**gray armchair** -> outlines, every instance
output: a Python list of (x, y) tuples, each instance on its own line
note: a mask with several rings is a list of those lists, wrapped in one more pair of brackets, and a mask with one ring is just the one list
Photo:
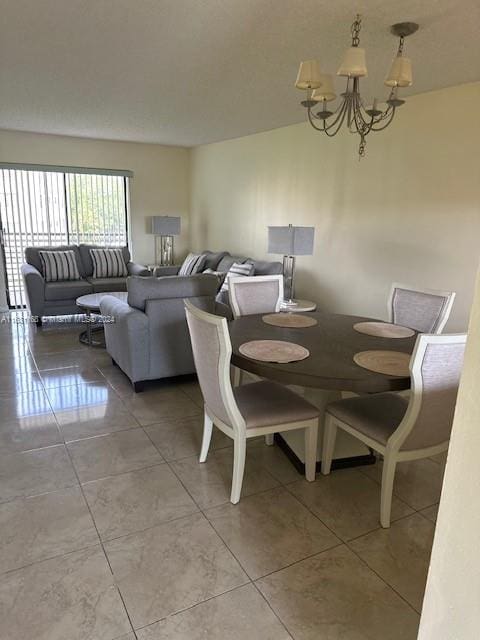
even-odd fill
[[(37, 324), (40, 325), (43, 316), (53, 316), (83, 313), (76, 304), (76, 299), (83, 295), (106, 291), (126, 291), (126, 278), (93, 278), (93, 265), (89, 251), (92, 248), (99, 248), (95, 245), (68, 245), (61, 246), (27, 247), (25, 251), (25, 263), (21, 266), (21, 270), (28, 307), (31, 315), (37, 318)], [(80, 276), (79, 280), (52, 282), (46, 282), (42, 273), (42, 267), (39, 250), (70, 250), (74, 251)], [(149, 270), (145, 267), (131, 261), (128, 247), (122, 247), (123, 254), (129, 275), (151, 276)]]
[(173, 277), (147, 278), (132, 276), (127, 279), (128, 303), (107, 295), (101, 300), (100, 309), (103, 316), (107, 316), (109, 321), (105, 322), (105, 335), (107, 351), (113, 360), (130, 379), (136, 392), (142, 390), (144, 381), (195, 373), (195, 369), (186, 320), (183, 299), (190, 299), (195, 306), (212, 313), (215, 309), (215, 297), (218, 283), (216, 276), (202, 275), (195, 275), (186, 277), (179, 276)]

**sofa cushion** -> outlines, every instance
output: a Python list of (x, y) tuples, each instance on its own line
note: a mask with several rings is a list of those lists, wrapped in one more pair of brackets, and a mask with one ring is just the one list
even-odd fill
[(211, 269), (215, 271), (219, 271), (218, 266), (222, 258), (228, 255), (228, 252), (224, 251), (220, 252), (216, 252), (206, 251), (205, 254), (205, 262), (203, 268), (204, 270)]
[(74, 300), (80, 296), (92, 293), (93, 289), (92, 285), (84, 279), (81, 280), (69, 281), (49, 282), (45, 284), (45, 301)]
[(254, 264), (254, 271), (256, 276), (267, 275), (276, 275), (283, 274), (283, 263), (276, 261), (263, 261), (247, 259), (247, 263)]
[(125, 264), (128, 264), (130, 261), (130, 252), (127, 246), (122, 247), (114, 246), (106, 246), (86, 244), (80, 244), (78, 248), (83, 266), (84, 274), (88, 277), (94, 276), (93, 275), (94, 266), (90, 252), (91, 249), (101, 249), (105, 248), (116, 249), (120, 248), (122, 251)]
[(25, 261), (36, 268), (41, 273), (43, 273), (43, 267), (40, 255), (40, 251), (73, 251), (75, 255), (76, 261), (80, 276), (85, 277), (85, 272), (78, 245), (60, 245), (58, 246), (43, 246), (27, 247), (25, 250)]
[(150, 277), (130, 276), (127, 280), (128, 302), (129, 306), (145, 311), (146, 300), (163, 299), (186, 298), (204, 296), (215, 296), (218, 282), (216, 276), (199, 274), (191, 276), (169, 276), (158, 278)]
[(227, 253), (220, 261), (216, 268), (217, 271), (228, 272), (231, 266), (235, 263), (243, 264), (243, 263), (247, 262), (247, 257), (237, 256), (233, 256)]
[(79, 280), (80, 276), (76, 260), (75, 252), (71, 250), (59, 251), (45, 251), (41, 250), (39, 253), (42, 264), (42, 272), (46, 282), (70, 281)]
[(93, 287), (93, 292), (97, 293), (110, 292), (127, 291), (126, 281), (126, 277), (98, 278), (89, 277), (88, 281)]

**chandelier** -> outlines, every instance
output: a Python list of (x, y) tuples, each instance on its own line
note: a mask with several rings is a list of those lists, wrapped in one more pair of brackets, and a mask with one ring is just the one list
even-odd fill
[(313, 128), (331, 137), (335, 136), (345, 123), (350, 133), (357, 133), (360, 137), (358, 152), (360, 160), (365, 154), (366, 138), (370, 132), (383, 130), (392, 122), (397, 108), (406, 102), (398, 97), (398, 89), (412, 85), (412, 69), (411, 60), (403, 55), (404, 39), (418, 30), (418, 24), (411, 22), (396, 23), (389, 30), (400, 39), (398, 50), (383, 84), (391, 88), (385, 108), (381, 109), (376, 97), (370, 106), (366, 107), (360, 93), (360, 78), (367, 76), (365, 50), (359, 47), (360, 42), (361, 16), (357, 15), (351, 27), (352, 43), (345, 53), (343, 60), (336, 74), (347, 78), (345, 92), (341, 94), (341, 102), (334, 111), (328, 109), (326, 104), (336, 99), (332, 76), (328, 74), (322, 74), (317, 60), (301, 62), (295, 86), (299, 89), (307, 92), (307, 99), (300, 103), (306, 108), (308, 119)]

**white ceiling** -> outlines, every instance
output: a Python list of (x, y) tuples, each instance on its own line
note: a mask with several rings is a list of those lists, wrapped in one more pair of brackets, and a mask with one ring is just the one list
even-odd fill
[[(369, 77), (364, 83), (366, 98), (386, 95), (383, 80), (398, 42), (388, 31), (392, 23), (408, 20), (420, 23), (420, 30), (406, 42), (406, 51), (414, 60), (414, 85), (406, 94), (423, 92), (480, 79), (479, 41), (480, 7), (478, 0), (296, 0), (0, 0), (0, 128), (90, 137), (190, 146), (241, 136), (302, 121), (305, 115), (299, 104), (302, 94), (293, 87), (299, 60), (318, 57), (324, 71), (336, 71), (343, 51), (349, 44), (350, 23), (356, 10), (364, 14), (360, 44), (366, 48)], [(344, 80), (337, 78), (337, 89), (339, 93)]]

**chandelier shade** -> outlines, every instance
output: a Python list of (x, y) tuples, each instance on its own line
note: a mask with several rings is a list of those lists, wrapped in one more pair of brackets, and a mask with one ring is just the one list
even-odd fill
[(321, 74), (320, 79), (321, 79), (321, 83), (320, 87), (314, 90), (312, 96), (312, 100), (317, 101), (324, 101), (328, 102), (336, 99), (336, 94), (334, 88), (332, 74)]
[(384, 84), (389, 87), (406, 87), (411, 86), (413, 82), (412, 71), (412, 66), (411, 59), (403, 56), (396, 56), (393, 61), (389, 72), (385, 80)]
[(341, 64), (337, 72), (337, 76), (343, 76), (351, 78), (360, 77), (366, 77), (367, 74), (365, 49), (353, 46), (346, 50)]
[(320, 66), (318, 60), (301, 61), (295, 85), (297, 88), (302, 90), (319, 88), (321, 84), (321, 79)]

